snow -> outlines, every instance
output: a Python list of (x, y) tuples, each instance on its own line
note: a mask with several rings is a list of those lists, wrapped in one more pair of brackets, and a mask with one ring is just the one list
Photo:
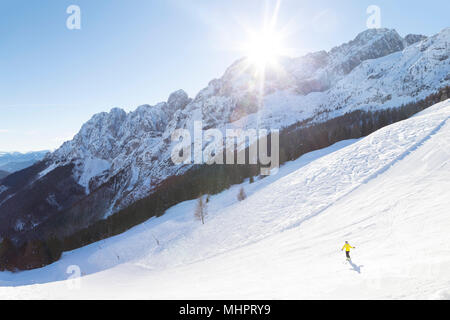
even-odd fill
[[(209, 215), (204, 226), (193, 218), (194, 201), (183, 202), (169, 209), (163, 217), (151, 219), (121, 235), (64, 254), (61, 260), (42, 269), (13, 274), (6, 272), (0, 273), (0, 298), (58, 298), (93, 299), (97, 298), (204, 299), (310, 299), (314, 298), (395, 299), (448, 299), (450, 295), (450, 220), (448, 216), (450, 181), (450, 99), (412, 118), (384, 128), (359, 141), (343, 141), (331, 147), (308, 154), (280, 168), (278, 174), (243, 185), (248, 196), (246, 200), (238, 202), (236, 197), (241, 185), (237, 185), (211, 198), (208, 204)], [(83, 276), (76, 289), (65, 270), (72, 265), (78, 265)], [(352, 253), (353, 262), (347, 263), (340, 249), (346, 239), (356, 248)]]
[(92, 178), (97, 176), (106, 171), (110, 169), (110, 163), (106, 160), (95, 158), (89, 158), (84, 161), (83, 165), (83, 169), (79, 175), (78, 182), (81, 186), (85, 187), (87, 195), (89, 192), (89, 183)]
[(58, 167), (58, 165), (54, 163), (50, 165), (45, 169), (38, 173), (37, 178), (38, 179), (39, 179), (45, 176), (52, 171)]
[(19, 220), (16, 223), (15, 230), (20, 231), (24, 229), (25, 223), (23, 221)]
[(0, 186), (0, 194), (8, 190), (8, 187), (1, 185)]
[(58, 202), (57, 202), (55, 194), (50, 194), (46, 199), (47, 203), (56, 208), (59, 210), (61, 210), (62, 209)]

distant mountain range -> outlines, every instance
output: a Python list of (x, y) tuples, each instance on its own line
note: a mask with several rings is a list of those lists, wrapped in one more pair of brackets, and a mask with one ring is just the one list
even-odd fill
[[(43, 159), (44, 156), (50, 151), (46, 150), (44, 151), (40, 151), (24, 153), (14, 152), (0, 152), (0, 170), (10, 174), (15, 172), (26, 168)], [(0, 179), (2, 175), (0, 172)]]

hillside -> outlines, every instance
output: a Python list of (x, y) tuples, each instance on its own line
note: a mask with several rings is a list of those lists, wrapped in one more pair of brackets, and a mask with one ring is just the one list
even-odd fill
[(10, 174), (10, 173), (6, 171), (0, 170), (0, 179), (2, 179), (8, 175)]
[[(209, 206), (209, 216), (205, 225), (193, 220), (194, 201), (184, 202), (172, 208), (161, 218), (153, 218), (123, 234), (65, 254), (60, 261), (42, 269), (13, 274), (5, 272), (0, 273), (0, 298), (111, 298), (240, 299), (365, 298), (414, 299), (450, 297), (450, 239), (448, 214), (450, 182), (449, 152), (450, 148), (450, 100), (446, 100), (409, 119), (386, 127), (360, 140), (342, 142), (327, 149), (313, 152), (283, 166), (277, 174), (244, 186), (250, 197), (240, 203), (236, 199), (239, 185), (212, 197)], [(84, 276), (79, 290), (69, 288), (67, 282), (44, 283), (67, 278), (66, 268), (71, 265), (79, 265)], [(347, 263), (340, 249), (346, 239), (357, 248), (352, 253), (353, 262)]]

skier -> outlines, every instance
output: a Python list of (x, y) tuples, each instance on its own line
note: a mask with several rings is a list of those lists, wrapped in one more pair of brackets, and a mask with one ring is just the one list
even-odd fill
[(347, 242), (349, 241), (345, 241), (345, 243), (342, 249), (341, 250), (342, 252), (345, 248), (347, 260), (351, 260), (350, 255), (350, 250), (355, 248), (357, 247), (353, 247)]

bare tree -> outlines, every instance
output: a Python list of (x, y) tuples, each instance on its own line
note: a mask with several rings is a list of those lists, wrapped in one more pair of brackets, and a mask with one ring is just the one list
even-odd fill
[(242, 186), (239, 192), (237, 197), (238, 201), (242, 201), (246, 199), (247, 196), (245, 192), (243, 187)]
[(195, 215), (196, 219), (201, 221), (203, 225), (205, 222), (205, 218), (207, 215), (207, 207), (206, 202), (203, 198), (203, 195), (200, 195), (197, 201), (197, 205), (195, 211)]

